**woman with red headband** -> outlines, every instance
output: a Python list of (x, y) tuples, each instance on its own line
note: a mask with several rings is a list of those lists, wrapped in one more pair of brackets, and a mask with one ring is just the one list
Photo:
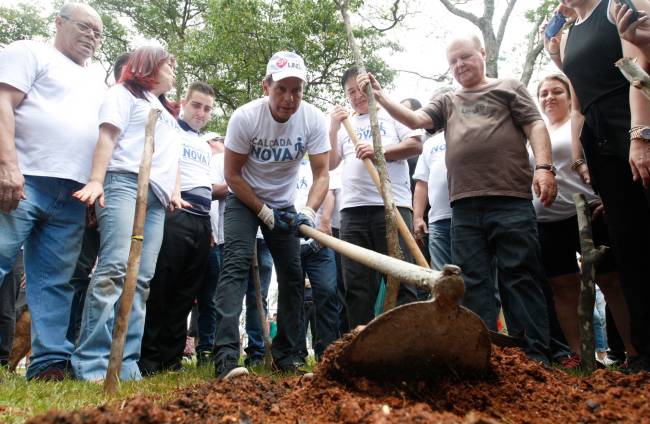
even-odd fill
[(146, 121), (151, 107), (161, 110), (155, 128), (155, 147), (152, 162), (140, 267), (138, 273), (134, 301), (129, 320), (120, 378), (125, 380), (142, 378), (137, 363), (140, 353), (149, 283), (154, 273), (157, 256), (162, 242), (165, 213), (165, 208), (186, 207), (180, 199), (178, 173), (180, 129), (175, 118), (176, 111), (164, 96), (175, 84), (175, 59), (160, 47), (140, 47), (132, 53), (123, 69), (119, 82), (109, 90), (99, 113), (100, 130), (98, 142), (94, 153), (91, 180), (86, 186), (73, 195), (88, 205), (95, 205), (100, 233), (100, 247), (97, 266), (87, 291), (78, 346), (72, 357), (72, 365), (76, 377), (85, 380), (100, 381), (106, 377), (116, 308), (124, 282), (130, 246), (136, 200), (138, 172), (143, 150)]

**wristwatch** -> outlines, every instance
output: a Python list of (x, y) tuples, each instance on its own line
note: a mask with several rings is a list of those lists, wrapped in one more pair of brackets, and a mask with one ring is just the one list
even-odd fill
[(545, 170), (549, 171), (555, 175), (556, 175), (556, 169), (554, 165), (550, 164), (538, 164), (534, 167), (536, 171), (542, 169), (540, 170)]
[(648, 126), (636, 126), (631, 129), (629, 133), (630, 133), (630, 140), (638, 140), (646, 142), (650, 142), (650, 127)]

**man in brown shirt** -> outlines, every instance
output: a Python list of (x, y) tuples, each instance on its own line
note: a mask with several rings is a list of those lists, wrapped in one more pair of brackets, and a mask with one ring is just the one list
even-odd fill
[[(544, 274), (541, 264), (535, 214), (531, 202), (531, 181), (536, 194), (545, 206), (552, 203), (557, 191), (551, 159), (551, 145), (546, 127), (533, 101), (523, 85), (515, 80), (488, 79), (485, 75), (485, 52), (478, 37), (454, 39), (447, 47), (447, 58), (455, 79), (462, 87), (458, 90), (435, 98), (426, 107), (414, 112), (386, 97), (371, 73), (358, 77), (360, 87), (371, 83), (376, 100), (395, 118), (411, 128), (422, 128), (433, 131), (444, 129), (447, 146), (446, 157), (452, 214), (452, 261), (462, 269), (466, 287), (464, 304), (479, 315), (490, 329), (496, 330), (500, 297), (510, 334), (525, 334), (529, 357), (548, 363), (549, 329), (544, 297), (540, 284)], [(537, 164), (533, 173), (527, 160), (526, 145), (527, 138), (531, 145)], [(494, 275), (498, 275), (498, 295)]]

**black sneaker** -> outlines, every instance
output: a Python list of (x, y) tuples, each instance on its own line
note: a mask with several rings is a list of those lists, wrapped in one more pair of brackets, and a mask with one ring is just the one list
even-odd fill
[(245, 366), (248, 367), (255, 367), (260, 366), (264, 364), (264, 358), (265, 357), (256, 355), (249, 357), (247, 356), (245, 360), (244, 361)]
[(225, 381), (245, 375), (249, 374), (248, 370), (244, 367), (240, 367), (236, 358), (226, 358), (223, 360), (215, 363), (215, 375), (217, 379)]
[(29, 379), (32, 380), (46, 381), (53, 382), (62, 381), (70, 375), (71, 369), (69, 364), (66, 360), (52, 363)]
[(635, 374), (641, 372), (650, 372), (650, 359), (642, 355), (638, 355), (636, 356), (631, 356), (626, 360), (626, 364), (620, 367), (620, 371), (626, 374)]
[(282, 373), (291, 374), (300, 376), (310, 373), (305, 367), (306, 365), (304, 361), (295, 360), (295, 361), (283, 363), (273, 363), (276, 370)]
[(197, 351), (197, 366), (201, 366), (213, 363), (213, 352), (211, 351)]

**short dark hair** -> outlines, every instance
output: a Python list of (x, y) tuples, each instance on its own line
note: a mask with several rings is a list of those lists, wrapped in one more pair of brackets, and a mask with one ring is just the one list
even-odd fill
[(414, 98), (405, 98), (407, 99), (403, 99), (400, 103), (408, 102), (409, 106), (408, 106), (411, 110), (415, 111), (421, 108), (422, 106), (421, 102), (418, 100)]
[[(340, 82), (341, 86), (345, 91), (345, 85), (346, 83), (350, 78), (358, 76), (360, 73), (359, 69), (356, 65), (352, 67), (348, 68), (343, 74)], [(377, 80), (377, 77), (371, 69), (366, 69), (366, 72), (373, 73), (373, 74)]]
[(195, 91), (199, 92), (214, 98), (216, 97), (214, 89), (208, 84), (204, 82), (200, 81), (196, 81), (191, 84), (188, 89), (186, 97), (186, 100), (190, 98), (191, 94)]
[(114, 66), (113, 72), (114, 74), (114, 78), (116, 82), (120, 80), (121, 75), (123, 66), (125, 65), (128, 60), (130, 56), (130, 52), (126, 52), (121, 54), (120, 54), (115, 61)]

